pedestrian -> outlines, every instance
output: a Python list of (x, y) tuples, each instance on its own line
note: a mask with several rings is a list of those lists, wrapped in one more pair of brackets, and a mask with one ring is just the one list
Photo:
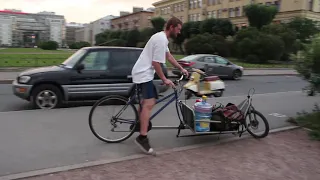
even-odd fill
[(179, 64), (171, 54), (168, 47), (169, 38), (176, 38), (180, 32), (182, 27), (182, 23), (177, 17), (172, 17), (166, 23), (164, 31), (159, 32), (153, 35), (149, 40), (145, 46), (140, 56), (136, 62), (132, 70), (132, 77), (133, 83), (137, 84), (141, 92), (142, 96), (142, 100), (141, 105), (142, 109), (139, 110), (140, 126), (140, 135), (135, 139), (135, 143), (140, 147), (142, 151), (148, 154), (153, 154), (154, 152), (149, 143), (149, 140), (147, 136), (150, 115), (158, 97), (156, 89), (153, 83), (155, 71), (165, 85), (173, 87), (175, 86), (171, 80), (166, 78), (162, 70), (160, 63), (165, 63), (167, 58), (171, 64), (179, 69), (184, 74), (188, 76), (188, 71), (182, 68)]

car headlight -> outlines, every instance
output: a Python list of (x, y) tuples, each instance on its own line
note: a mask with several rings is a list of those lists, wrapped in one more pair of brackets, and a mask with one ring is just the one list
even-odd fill
[(241, 66), (239, 66), (241, 70), (245, 69)]
[(22, 76), (18, 78), (18, 82), (21, 83), (26, 83), (32, 78), (28, 76)]

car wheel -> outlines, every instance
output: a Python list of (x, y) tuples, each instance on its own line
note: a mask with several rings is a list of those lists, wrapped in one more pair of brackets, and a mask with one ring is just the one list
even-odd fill
[(34, 108), (43, 109), (52, 109), (60, 107), (62, 103), (62, 94), (59, 88), (53, 85), (49, 84), (45, 84), (35, 87), (35, 88), (32, 92), (32, 102), (34, 106)]
[(241, 78), (242, 74), (240, 70), (235, 70), (232, 75), (232, 79), (237, 80)]
[(218, 91), (220, 92), (213, 93), (214, 97), (221, 97), (223, 94), (223, 90)]
[(193, 92), (189, 90), (186, 90), (185, 93), (185, 99), (187, 100), (191, 98), (193, 94)]

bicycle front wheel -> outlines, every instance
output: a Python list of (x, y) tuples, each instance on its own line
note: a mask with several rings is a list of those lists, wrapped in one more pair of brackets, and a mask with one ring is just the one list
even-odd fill
[[(99, 140), (109, 143), (117, 143), (125, 140), (129, 138), (135, 131), (138, 119), (138, 113), (134, 105), (130, 103), (128, 103), (128, 99), (121, 96), (115, 96), (113, 95), (102, 98), (95, 103), (91, 109), (89, 116), (89, 125), (92, 132)], [(106, 113), (111, 112), (112, 113)]]

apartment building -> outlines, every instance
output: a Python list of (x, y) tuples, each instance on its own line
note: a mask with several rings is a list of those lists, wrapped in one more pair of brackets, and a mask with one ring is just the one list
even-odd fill
[(76, 42), (76, 30), (80, 29), (84, 27), (83, 24), (72, 22), (68, 23), (66, 25), (66, 44), (69, 45), (75, 42)]
[(276, 6), (280, 12), (275, 17), (274, 21), (279, 22), (287, 22), (294, 17), (299, 16), (304, 17), (315, 20), (320, 21), (320, 0), (162, 0), (152, 4), (155, 8), (155, 16), (160, 16), (166, 19), (170, 18), (171, 16), (175, 16), (179, 18), (184, 22), (191, 21), (200, 21), (204, 20), (208, 18), (226, 18), (230, 19), (232, 23), (239, 27), (249, 25), (244, 13), (244, 7), (249, 4), (254, 3)]
[(25, 13), (20, 10), (5, 9), (5, 10), (0, 11), (0, 45), (11, 46), (35, 46), (38, 42), (52, 40), (57, 42), (61, 46), (63, 45), (65, 38), (65, 20), (64, 16), (57, 15), (53, 12), (41, 12), (34, 14), (29, 13)]
[(113, 30), (131, 30), (135, 28), (139, 29), (140, 30), (147, 27), (152, 27), (151, 21), (150, 21), (154, 14), (154, 12), (149, 10), (143, 10), (143, 8), (140, 8), (134, 7), (132, 13), (126, 12), (120, 12), (120, 17), (115, 18), (111, 20), (112, 25), (111, 25)]
[(76, 42), (83, 41), (89, 42), (91, 45), (95, 45), (95, 36), (100, 33), (105, 31), (106, 30), (111, 29), (111, 20), (117, 17), (118, 16), (109, 15), (104, 17), (89, 23), (90, 24), (85, 24), (82, 28), (78, 29), (75, 30), (75, 38)]

